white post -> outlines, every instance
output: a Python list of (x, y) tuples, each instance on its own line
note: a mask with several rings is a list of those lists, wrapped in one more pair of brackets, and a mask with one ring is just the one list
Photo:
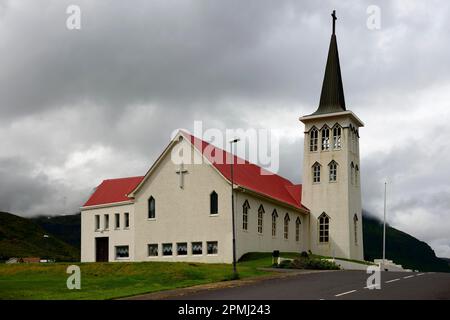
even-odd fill
[(383, 267), (384, 269), (385, 259), (385, 252), (386, 234), (386, 194), (387, 182), (385, 182), (384, 197), (384, 214), (383, 231)]

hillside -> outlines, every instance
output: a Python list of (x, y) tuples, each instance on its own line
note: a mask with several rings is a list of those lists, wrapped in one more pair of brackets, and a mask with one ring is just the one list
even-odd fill
[[(415, 269), (422, 271), (433, 271), (450, 272), (450, 269), (446, 261), (437, 258), (431, 247), (426, 243), (417, 239), (406, 233), (391, 227), (387, 224), (386, 231), (386, 259), (392, 260), (396, 263), (401, 265), (406, 268)], [(363, 225), (364, 251), (365, 259), (371, 261), (377, 258), (382, 258), (383, 224), (378, 219), (370, 216), (367, 212), (363, 212)]]
[[(52, 234), (42, 228), (31, 220), (8, 213), (4, 212), (0, 212), (0, 260), (5, 260), (11, 257), (37, 257), (54, 259), (57, 261), (78, 261), (80, 256), (79, 249), (59, 239)], [(48, 238), (43, 236), (48, 234)]]
[(51, 216), (41, 216), (30, 219), (43, 228), (43, 229), (69, 244), (77, 248), (80, 248), (81, 226), (81, 218), (80, 213), (76, 214), (69, 215)]

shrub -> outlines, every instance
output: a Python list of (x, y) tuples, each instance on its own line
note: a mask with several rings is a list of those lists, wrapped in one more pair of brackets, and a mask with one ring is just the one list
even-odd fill
[(307, 252), (306, 251), (302, 251), (304, 252), (301, 252), (300, 256), (303, 258), (308, 258), (309, 256)]
[(339, 266), (338, 266), (333, 262), (331, 262), (326, 260), (315, 258), (306, 258), (302, 257), (298, 259), (296, 259), (291, 263), (291, 267), (293, 268), (300, 269), (304, 269), (325, 270), (339, 270)]

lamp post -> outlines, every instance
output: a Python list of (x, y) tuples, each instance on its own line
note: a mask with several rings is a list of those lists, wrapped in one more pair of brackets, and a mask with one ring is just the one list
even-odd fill
[(234, 144), (240, 141), (241, 140), (237, 138), (235, 139), (230, 141), (231, 162), (230, 164), (231, 182), (231, 191), (232, 213), (232, 233), (233, 265), (233, 272), (235, 277), (237, 276), (236, 261), (236, 247), (235, 230), (235, 226), (234, 193), (234, 163), (233, 144)]

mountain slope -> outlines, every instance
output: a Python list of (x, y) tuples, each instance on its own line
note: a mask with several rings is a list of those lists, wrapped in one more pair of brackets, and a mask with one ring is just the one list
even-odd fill
[[(447, 263), (441, 259), (437, 258), (431, 247), (426, 243), (415, 238), (408, 234), (386, 225), (386, 259), (392, 260), (396, 263), (401, 265), (406, 268), (423, 271), (433, 271), (450, 272), (450, 269)], [(365, 260), (371, 261), (382, 258), (383, 228), (382, 222), (372, 216), (363, 210), (363, 235)]]
[(78, 214), (55, 216), (41, 216), (30, 219), (43, 228), (43, 229), (59, 238), (60, 239), (77, 248), (80, 248), (81, 226), (81, 216), (79, 212)]
[[(0, 212), (0, 259), (5, 260), (11, 257), (37, 257), (54, 259), (57, 261), (78, 261), (80, 256), (79, 249), (70, 245), (59, 239), (42, 228), (29, 219), (24, 218), (5, 212)], [(48, 234), (48, 238), (43, 236)]]

